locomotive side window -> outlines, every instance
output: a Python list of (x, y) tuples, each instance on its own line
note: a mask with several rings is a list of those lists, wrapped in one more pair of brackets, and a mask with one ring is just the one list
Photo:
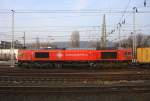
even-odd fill
[(117, 52), (101, 52), (102, 59), (116, 59), (117, 57)]
[(35, 52), (35, 58), (49, 58), (49, 52)]

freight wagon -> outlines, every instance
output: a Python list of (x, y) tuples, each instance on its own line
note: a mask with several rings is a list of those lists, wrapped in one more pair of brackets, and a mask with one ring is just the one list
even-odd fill
[(137, 51), (137, 63), (144, 64), (150, 64), (150, 48), (138, 48)]
[[(0, 61), (7, 61), (11, 59), (11, 50), (9, 49), (0, 49)], [(14, 59), (16, 60), (18, 56), (18, 49), (14, 49)]]

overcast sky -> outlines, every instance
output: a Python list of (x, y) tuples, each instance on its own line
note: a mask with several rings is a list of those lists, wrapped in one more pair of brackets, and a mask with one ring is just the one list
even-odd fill
[[(62, 12), (64, 13), (15, 13), (15, 38), (20, 41), (24, 31), (26, 32), (27, 40), (34, 41), (36, 37), (39, 37), (42, 41), (46, 41), (51, 39), (53, 41), (68, 40), (70, 39), (70, 35), (72, 31), (76, 30), (80, 31), (81, 36), (89, 36), (82, 39), (95, 40), (99, 39), (100, 34), (101, 28), (102, 23), (103, 13), (66, 13)], [(11, 14), (9, 13), (1, 13), (4, 12), (10, 12), (10, 10), (21, 11), (31, 11), (35, 12), (33, 10), (37, 11), (46, 10), (100, 10), (105, 13), (106, 12), (111, 10), (112, 11), (125, 11), (126, 8), (128, 11), (132, 11), (133, 7), (137, 7), (138, 11), (150, 11), (150, 0), (146, 0), (147, 2), (147, 7), (144, 7), (143, 2), (144, 4), (144, 0), (0, 0), (0, 34), (1, 40), (8, 40), (12, 37), (10, 37), (11, 25)], [(133, 28), (132, 29), (133, 21), (133, 14), (125, 13), (126, 14), (120, 13), (106, 13), (106, 15), (107, 33), (111, 32), (111, 30), (115, 29), (115, 33), (109, 36), (117, 37), (118, 32), (117, 28), (117, 24), (121, 21), (125, 19), (125, 23), (121, 28), (121, 32), (122, 36), (126, 36), (130, 34)], [(150, 34), (150, 13), (138, 13), (140, 14), (136, 14), (136, 27), (137, 33), (139, 33)], [(109, 37), (110, 40), (116, 38)], [(65, 36), (63, 37), (54, 37), (56, 36)], [(52, 36), (53, 37), (48, 37), (48, 36)]]

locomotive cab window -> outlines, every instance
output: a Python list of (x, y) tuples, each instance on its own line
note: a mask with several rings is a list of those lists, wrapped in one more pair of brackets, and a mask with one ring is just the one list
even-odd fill
[(49, 52), (35, 52), (35, 58), (49, 58)]
[(102, 59), (116, 59), (117, 57), (117, 52), (102, 52), (101, 55)]

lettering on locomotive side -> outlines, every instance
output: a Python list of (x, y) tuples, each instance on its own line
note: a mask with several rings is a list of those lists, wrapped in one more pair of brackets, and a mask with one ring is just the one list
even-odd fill
[(58, 59), (61, 59), (64, 55), (65, 57), (70, 56), (76, 57), (85, 56), (89, 56), (89, 54), (80, 53), (76, 53), (72, 54), (74, 53), (69, 53), (63, 54), (62, 52), (58, 52), (56, 55)]
[(65, 54), (65, 56), (90, 56), (87, 54), (81, 54), (77, 53), (79, 54)]

